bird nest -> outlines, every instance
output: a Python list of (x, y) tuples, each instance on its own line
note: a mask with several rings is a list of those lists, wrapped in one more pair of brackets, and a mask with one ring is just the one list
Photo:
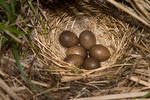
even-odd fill
[[(40, 53), (43, 57), (42, 62), (49, 66), (49, 71), (53, 74), (59, 75), (61, 79), (62, 82), (65, 82), (77, 80), (84, 78), (89, 78), (100, 77), (105, 76), (104, 73), (111, 72), (112, 68), (114, 68), (122, 66), (130, 66), (132, 65), (128, 63), (124, 64), (121, 64), (120, 61), (122, 59), (126, 59), (129, 55), (131, 45), (130, 40), (132, 39), (132, 35), (135, 31), (135, 28), (129, 27), (129, 25), (128, 24), (111, 17), (112, 16), (108, 16), (100, 14), (96, 16), (83, 16), (79, 19), (73, 18), (64, 14), (63, 16), (55, 17), (55, 16), (51, 19), (55, 21), (51, 23), (50, 23), (49, 27), (50, 29), (54, 26), (56, 27), (55, 28), (49, 31), (47, 34), (43, 35), (36, 34), (36, 35), (35, 39), (37, 43), (36, 43), (39, 48)], [(74, 32), (78, 37), (81, 32), (85, 30), (89, 30), (93, 32), (96, 36), (97, 44), (101, 44), (105, 46), (109, 49), (111, 53), (111, 57), (106, 61), (101, 63), (101, 67), (93, 70), (88, 70), (80, 69), (63, 61), (63, 60), (66, 56), (65, 52), (66, 48), (62, 47), (59, 42), (59, 37), (60, 33), (65, 30), (69, 30)], [(107, 70), (106, 72), (103, 70)], [(118, 73), (113, 73), (116, 74)]]
[[(143, 35), (143, 31), (147, 34), (142, 26), (141, 28), (139, 24), (129, 23), (129, 21), (125, 21), (124, 18), (131, 18), (131, 22), (133, 18), (125, 13), (117, 9), (108, 3), (104, 2), (84, 2), (78, 3), (81, 5), (69, 3), (64, 3), (63, 7), (58, 4), (58, 8), (53, 1), (51, 4), (50, 8), (44, 5), (45, 6), (36, 6), (40, 13), (36, 16), (37, 18), (33, 17), (30, 23), (33, 29), (32, 34), (33, 42), (37, 47), (39, 49), (34, 52), (38, 52), (38, 56), (37, 60), (40, 67), (37, 68), (39, 72), (40, 77), (40, 71), (44, 71), (46, 75), (51, 75), (57, 77), (57, 82), (63, 86), (68, 83), (72, 82), (76, 82), (83, 85), (84, 84), (88, 86), (93, 87), (98, 89), (103, 88), (111, 88), (119, 86), (125, 86), (129, 79), (133, 81), (138, 82), (138, 78), (147, 69), (148, 60), (143, 60), (143, 53), (139, 52), (145, 50), (143, 51), (149, 52), (147, 45), (148, 40), (143, 45), (143, 38), (147, 39), (150, 36), (146, 35)], [(80, 33), (85, 30), (89, 30), (93, 32), (96, 38), (97, 44), (101, 44), (108, 48), (111, 54), (110, 58), (106, 61), (101, 63), (101, 67), (91, 70), (80, 69), (73, 65), (67, 63), (63, 60), (66, 56), (65, 51), (66, 53), (66, 48), (61, 46), (59, 42), (59, 36), (61, 32), (66, 31), (64, 30), (69, 30), (75, 33), (79, 37)], [(143, 85), (148, 86), (148, 83), (139, 82)], [(145, 25), (149, 26), (149, 22), (144, 21)], [(110, 0), (107, 1), (115, 5), (115, 3)], [(32, 16), (29, 11), (28, 16)], [(129, 87), (133, 87), (130, 83)], [(142, 22), (144, 20), (138, 20)], [(135, 73), (135, 68), (136, 70), (137, 73)], [(114, 15), (119, 15), (118, 17)], [(137, 19), (140, 17), (136, 17)], [(138, 77), (131, 77), (136, 76)], [(111, 13), (114, 12), (114, 14)], [(145, 78), (147, 80), (149, 79)]]
[[(128, 62), (129, 58), (128, 58), (131, 52), (131, 40), (133, 39), (133, 35), (137, 29), (122, 21), (118, 19), (103, 13), (103, 12), (99, 11), (99, 9), (96, 9), (95, 14), (91, 15), (89, 12), (89, 15), (84, 15), (84, 12), (82, 12), (72, 11), (80, 15), (72, 16), (65, 12), (61, 12), (62, 14), (58, 16), (54, 13), (50, 11), (46, 12), (45, 17), (47, 19), (46, 24), (47, 22), (47, 29), (45, 34), (43, 29), (41, 28), (35, 29), (34, 33), (35, 33), (34, 39), (36, 42), (36, 44), (39, 49), (40, 54), (43, 58), (39, 61), (41, 62), (47, 66), (48, 66), (49, 72), (52, 74), (58, 75), (61, 81), (62, 82), (66, 82), (84, 79), (87, 79), (92, 78), (97, 79), (94, 77), (103, 78), (112, 74), (117, 75), (120, 71), (121, 69), (128, 66), (132, 66), (132, 64)], [(66, 48), (62, 47), (59, 42), (59, 37), (60, 33), (65, 30), (68, 30), (72, 31), (79, 37), (80, 33), (85, 30), (89, 30), (93, 32), (96, 36), (97, 44), (101, 44), (108, 48), (110, 50), (111, 56), (107, 61), (101, 63), (101, 67), (96, 69), (90, 70), (86, 70), (78, 68), (75, 66), (67, 63), (63, 61), (66, 56), (65, 52)], [(123, 62), (126, 61), (126, 63)], [(38, 34), (41, 33), (43, 34)]]

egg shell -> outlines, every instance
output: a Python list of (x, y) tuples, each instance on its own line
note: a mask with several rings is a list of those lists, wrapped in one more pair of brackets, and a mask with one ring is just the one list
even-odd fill
[(86, 30), (82, 32), (81, 33), (79, 37), (80, 44), (87, 49), (89, 49), (94, 45), (96, 44), (96, 38), (93, 32), (89, 31), (90, 30)]
[(74, 54), (80, 55), (81, 56), (85, 58), (87, 53), (85, 48), (81, 46), (75, 46), (68, 48), (66, 51), (66, 55), (68, 56)]
[(105, 46), (98, 44), (100, 45), (95, 45), (91, 48), (89, 52), (90, 56), (102, 62), (107, 60), (107, 58), (108, 60), (110, 56), (110, 52)]
[(83, 64), (83, 68), (89, 70), (95, 69), (100, 67), (100, 62), (97, 60), (91, 57), (87, 58), (86, 58)]
[(65, 47), (71, 47), (78, 44), (79, 42), (79, 40), (75, 33), (74, 33), (70, 31), (66, 30), (67, 31), (64, 31), (60, 34), (59, 39), (60, 44)]
[(72, 64), (79, 68), (81, 67), (84, 61), (84, 58), (81, 56), (74, 54), (72, 55), (70, 55), (65, 58), (64, 61), (70, 64)]

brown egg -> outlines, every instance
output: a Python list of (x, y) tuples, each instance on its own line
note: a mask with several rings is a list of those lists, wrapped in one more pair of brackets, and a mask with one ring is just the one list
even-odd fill
[(102, 62), (102, 61), (106, 61), (110, 56), (110, 52), (107, 48), (102, 45), (96, 45), (92, 47), (89, 52), (90, 56)]
[(68, 31), (64, 31), (60, 34), (59, 39), (60, 44), (65, 47), (71, 47), (79, 43), (79, 40), (75, 33), (72, 32), (67, 30)]
[(83, 63), (84, 59), (83, 57), (75, 54), (71, 55), (70, 55), (65, 58), (64, 61), (70, 64), (76, 65), (75, 66), (80, 68)]
[(66, 52), (67, 57), (68, 56), (74, 54), (80, 55), (81, 56), (85, 58), (86, 56), (86, 49), (84, 47), (80, 46), (74, 46), (69, 48), (68, 48)]
[(100, 67), (100, 65), (99, 61), (91, 57), (86, 59), (85, 60), (83, 64), (83, 68), (88, 70), (95, 69), (99, 67)]
[(79, 37), (80, 44), (87, 49), (89, 49), (94, 45), (96, 44), (96, 39), (94, 33), (88, 30), (86, 30), (82, 32), (81, 33)]

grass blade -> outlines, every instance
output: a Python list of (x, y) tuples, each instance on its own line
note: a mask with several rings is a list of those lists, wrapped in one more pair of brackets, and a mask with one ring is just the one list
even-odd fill
[(40, 22), (43, 28), (45, 33), (46, 33), (47, 29), (46, 31), (46, 26), (44, 22), (40, 16), (38, 14), (33, 6), (31, 2), (31, 0), (27, 0), (29, 5), (33, 12)]
[(6, 2), (5, 0), (0, 0), (0, 5), (8, 12), (10, 12), (10, 10), (9, 6)]
[(5, 9), (7, 16), (11, 23), (14, 22), (15, 19), (12, 14), (10, 7), (5, 0), (0, 0), (0, 5)]
[(4, 30), (3, 29), (10, 31), (12, 33), (16, 36), (18, 36), (20, 34), (25, 34), (25, 33), (19, 30), (15, 27), (11, 26), (12, 27), (7, 26), (4, 24), (0, 24), (0, 29)]
[(16, 19), (16, 15), (15, 8), (15, 1), (14, 0), (10, 0), (10, 5), (11, 9), (10, 7), (13, 19)]
[(0, 48), (3, 48), (6, 42), (7, 42), (7, 38), (5, 36), (3, 37), (2, 38), (1, 43), (1, 47)]
[(148, 93), (141, 98), (149, 98), (150, 96), (150, 92)]
[[(38, 92), (42, 93), (43, 91), (29, 80), (29, 79), (24, 71), (22, 66), (20, 62), (19, 56), (19, 52), (16, 44), (14, 43), (12, 43), (13, 55), (16, 61), (18, 68), (21, 73), (21, 74), (24, 78), (26, 81), (27, 82)], [(46, 94), (42, 94), (51, 100), (53, 100), (53, 97)]]

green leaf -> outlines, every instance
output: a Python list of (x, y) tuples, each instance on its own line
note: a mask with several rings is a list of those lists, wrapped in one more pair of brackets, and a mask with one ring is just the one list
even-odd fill
[(2, 31), (2, 29), (0, 29), (0, 34)]
[(14, 0), (10, 0), (10, 6), (11, 12), (13, 19), (17, 19), (16, 18), (15, 5), (15, 1)]
[(0, 22), (2, 22), (8, 19), (7, 17), (8, 16), (3, 14), (1, 15), (0, 16)]
[(7, 41), (7, 39), (4, 35), (4, 37), (2, 37), (1, 44), (1, 48), (4, 46)]
[(27, 47), (24, 52), (24, 54), (23, 58), (26, 59), (29, 49), (28, 47)]
[(13, 26), (9, 27), (11, 26), (7, 26), (4, 24), (0, 24), (0, 29), (4, 30), (2, 29), (4, 29), (9, 31), (15, 35), (16, 36), (18, 36), (20, 34), (26, 34), (15, 27)]
[[(27, 82), (38, 92), (41, 93), (43, 93), (43, 91), (29, 80), (29, 79), (24, 71), (24, 70), (20, 62), (19, 54), (18, 47), (16, 42), (14, 42), (13, 44), (12, 42), (13, 55), (16, 61), (16, 63), (20, 72), (21, 72), (21, 74), (24, 78), (26, 81)], [(53, 97), (49, 95), (47, 95), (46, 93), (42, 94), (51, 100), (53, 100)]]
[(7, 0), (0, 0), (0, 6), (2, 6), (6, 12), (7, 16), (11, 23), (15, 22), (13, 21), (15, 20), (13, 14), (12, 16), (12, 12), (9, 5), (6, 1)]
[(75, 72), (74, 73), (79, 71), (80, 69), (76, 67), (75, 67), (71, 69), (71, 72)]
[(0, 5), (8, 12), (10, 12), (10, 10), (9, 6), (6, 2), (6, 0), (0, 0)]
[(44, 22), (37, 12), (36, 11), (34, 7), (31, 2), (31, 0), (28, 0), (28, 3), (33, 12), (37, 18), (40, 22), (44, 30), (45, 35), (47, 32), (46, 26)]
[[(21, 0), (19, 0), (21, 5), (22, 5), (23, 5), (23, 1)], [(23, 6), (21, 6), (21, 7), (22, 7)]]
[(141, 97), (144, 98), (149, 98), (150, 96), (150, 92), (148, 93)]

